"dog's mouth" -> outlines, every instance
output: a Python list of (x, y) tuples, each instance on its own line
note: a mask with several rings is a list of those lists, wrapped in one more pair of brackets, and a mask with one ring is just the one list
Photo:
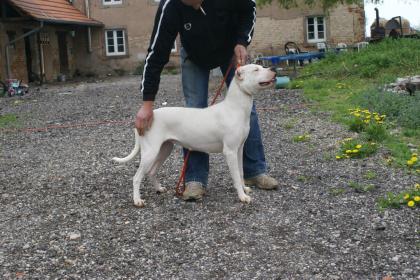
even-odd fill
[(275, 77), (270, 80), (271, 81), (260, 82), (259, 85), (263, 87), (269, 86), (274, 83), (276, 82), (276, 78)]

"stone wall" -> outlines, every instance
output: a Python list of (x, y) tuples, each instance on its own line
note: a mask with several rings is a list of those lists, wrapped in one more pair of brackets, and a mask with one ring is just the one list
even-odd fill
[[(82, 58), (77, 60), (77, 68), (100, 74), (115, 73), (115, 70), (122, 69), (128, 72), (133, 72), (138, 65), (144, 62), (154, 21), (154, 17), (158, 6), (157, 2), (153, 0), (145, 0), (139, 1), (125, 0), (122, 5), (103, 6), (102, 1), (90, 1), (90, 11), (91, 17), (104, 23), (104, 29), (96, 29), (92, 32), (93, 37), (92, 44), (94, 48), (92, 54), (85, 54), (82, 49), (77, 49), (77, 57)], [(364, 29), (365, 23), (363, 6), (351, 5), (340, 5), (333, 9), (328, 14), (319, 7), (311, 7), (303, 5), (288, 10), (279, 8), (277, 4), (257, 8), (257, 22), (255, 27), (254, 38), (249, 50), (252, 55), (261, 53), (266, 54), (280, 54), (284, 52), (284, 43), (291, 41), (296, 42), (302, 49), (315, 49), (315, 44), (308, 44), (306, 38), (306, 16), (326, 15), (327, 42), (333, 44), (341, 42), (349, 44), (364, 41)], [(107, 57), (105, 53), (104, 30), (115, 28), (122, 28), (127, 32), (128, 52), (126, 56), (112, 57)], [(178, 41), (178, 51), (170, 56), (171, 64), (179, 64), (179, 39)], [(75, 0), (74, 5), (84, 12), (84, 0)]]
[(363, 6), (353, 5), (349, 6), (345, 5), (340, 5), (334, 8), (327, 13), (319, 8), (312, 8), (304, 7), (300, 9), (293, 8), (289, 10), (281, 9), (275, 3), (270, 6), (261, 8), (257, 12), (258, 16), (253, 41), (250, 47), (251, 53), (261, 53), (269, 55), (284, 53), (284, 44), (290, 41), (296, 42), (302, 50), (311, 50), (316, 48), (316, 44), (307, 42), (306, 33), (306, 18), (309, 16), (325, 16), (326, 22), (326, 39), (328, 44), (333, 45), (340, 43), (353, 44), (365, 40), (365, 19)]

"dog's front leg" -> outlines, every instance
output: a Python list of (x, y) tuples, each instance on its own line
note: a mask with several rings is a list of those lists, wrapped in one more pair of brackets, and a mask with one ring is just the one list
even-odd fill
[(223, 151), (234, 183), (234, 185), (237, 191), (240, 201), (248, 203), (250, 203), (251, 199), (251, 197), (244, 193), (243, 182), (240, 174), (241, 174), (239, 167), (238, 158), (238, 150), (228, 149), (230, 148), (225, 147)]
[(244, 179), (243, 162), (243, 151), (245, 139), (244, 141), (240, 147), (238, 151), (238, 164), (240, 173), (241, 183), (245, 193), (248, 194), (251, 192), (251, 188), (246, 186), (245, 187)]

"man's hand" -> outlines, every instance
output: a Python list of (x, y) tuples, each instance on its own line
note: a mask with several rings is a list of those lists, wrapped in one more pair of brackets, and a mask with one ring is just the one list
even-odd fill
[(144, 135), (145, 132), (151, 127), (153, 120), (153, 101), (144, 101), (143, 105), (139, 110), (136, 116), (135, 125), (139, 135)]
[(237, 44), (234, 49), (234, 52), (237, 60), (237, 64), (241, 65), (245, 65), (247, 58), (247, 51), (245, 46), (238, 44)]

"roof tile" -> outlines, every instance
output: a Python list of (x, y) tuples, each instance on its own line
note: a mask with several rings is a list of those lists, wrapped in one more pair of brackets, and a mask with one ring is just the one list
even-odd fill
[(93, 19), (89, 18), (80, 11), (73, 6), (66, 0), (9, 0), (10, 3), (24, 13), (37, 20), (48, 22), (68, 24), (90, 25), (99, 26), (103, 25), (102, 23)]

